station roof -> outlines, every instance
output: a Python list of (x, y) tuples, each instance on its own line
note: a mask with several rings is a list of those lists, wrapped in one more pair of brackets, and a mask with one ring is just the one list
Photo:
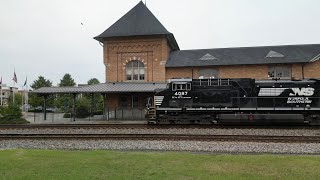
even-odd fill
[(102, 43), (106, 38), (115, 37), (141, 36), (150, 35), (165, 35), (167, 38), (172, 49), (175, 50), (179, 49), (178, 45), (172, 33), (169, 32), (153, 14), (146, 6), (141, 0), (137, 5), (128, 12), (112, 25), (102, 33), (94, 38)]
[(275, 64), (298, 63), (305, 63), (315, 61), (320, 59), (320, 44), (308, 44), (304, 45), (294, 45), (272, 46), (245, 47), (231, 48), (204, 49), (192, 50), (179, 50), (171, 52), (165, 67), (191, 67), (204, 66), (227, 65), (239, 65), (262, 64)]
[(167, 84), (166, 83), (162, 83), (140, 82), (120, 82), (112, 83), (108, 82), (110, 83), (104, 83), (93, 85), (82, 86), (76, 87), (44, 87), (34, 90), (33, 93), (42, 94), (56, 94), (87, 93), (114, 93), (133, 92), (155, 92), (156, 89), (160, 89), (165, 88)]

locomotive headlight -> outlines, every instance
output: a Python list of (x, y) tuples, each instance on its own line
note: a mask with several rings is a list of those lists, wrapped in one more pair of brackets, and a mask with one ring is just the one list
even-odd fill
[(307, 103), (306, 108), (310, 109), (310, 105), (308, 104)]

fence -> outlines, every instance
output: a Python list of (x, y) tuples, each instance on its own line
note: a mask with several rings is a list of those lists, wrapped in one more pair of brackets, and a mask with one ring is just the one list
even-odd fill
[(46, 113), (46, 117), (45, 119), (44, 112), (28, 112), (24, 114), (24, 117), (29, 121), (33, 123), (66, 123), (76, 121), (88, 122), (91, 121), (137, 121), (146, 120), (145, 116), (147, 114), (146, 113), (145, 109), (131, 108), (106, 108), (105, 111), (98, 113), (92, 113), (94, 112), (88, 110), (89, 114), (85, 118), (81, 118), (77, 117), (77, 114), (75, 119), (72, 117), (74, 116), (69, 113), (59, 112), (48, 112)]

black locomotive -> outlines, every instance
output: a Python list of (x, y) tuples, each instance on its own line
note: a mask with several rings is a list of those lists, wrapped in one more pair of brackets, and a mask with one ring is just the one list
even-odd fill
[(244, 78), (237, 79), (174, 79), (170, 81), (165, 89), (157, 89), (152, 103), (149, 104), (147, 114), (149, 123), (170, 124), (264, 124), (301, 124), (320, 125), (320, 80), (312, 79), (296, 81), (284, 80), (254, 81), (256, 79)]

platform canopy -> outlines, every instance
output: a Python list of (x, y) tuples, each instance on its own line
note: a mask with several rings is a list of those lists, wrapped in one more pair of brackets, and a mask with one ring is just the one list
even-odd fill
[(108, 82), (110, 83), (103, 83), (94, 85), (90, 85), (74, 87), (44, 87), (34, 90), (33, 93), (42, 94), (68, 94), (77, 93), (75, 94), (82, 93), (116, 93), (137, 92), (155, 92), (156, 89), (160, 89), (165, 88), (167, 84), (165, 83), (161, 83), (139, 82), (118, 82), (112, 83)]

